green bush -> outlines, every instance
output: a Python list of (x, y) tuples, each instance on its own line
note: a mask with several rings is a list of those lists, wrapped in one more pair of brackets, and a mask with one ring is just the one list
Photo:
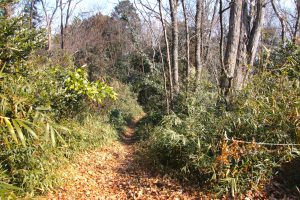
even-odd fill
[(78, 152), (107, 144), (116, 138), (117, 134), (115, 130), (109, 123), (107, 118), (99, 116), (99, 104), (105, 99), (116, 100), (116, 94), (113, 89), (104, 83), (99, 81), (89, 82), (85, 68), (75, 69), (71, 66), (58, 66), (44, 55), (36, 55), (35, 51), (44, 46), (44, 39), (41, 31), (28, 29), (22, 25), (22, 20), (18, 18), (6, 19), (1, 18), (0, 43), (0, 96), (0, 197), (13, 198), (20, 195), (29, 197), (46, 192), (61, 181), (57, 170), (66, 163)]
[[(295, 143), (299, 144), (300, 135), (299, 118), (299, 98), (300, 94), (299, 73), (299, 47), (293, 46), (289, 44), (271, 53), (264, 65), (259, 68), (251, 78), (252, 82), (242, 91), (237, 91), (233, 99), (233, 109), (229, 111), (220, 108), (218, 90), (214, 85), (204, 80), (199, 84), (199, 88), (195, 91), (192, 90), (179, 95), (175, 104), (176, 114), (165, 116), (155, 128), (150, 128), (144, 123), (144, 131), (150, 131), (150, 137), (145, 142), (145, 152), (156, 167), (167, 170), (186, 180), (193, 180), (199, 183), (204, 183), (219, 196), (227, 195), (229, 197), (237, 196), (241, 198), (248, 190), (263, 191), (263, 187), (282, 163), (299, 156), (297, 147), (260, 145), (259, 142), (288, 144)], [(246, 143), (239, 143), (235, 141), (227, 141), (225, 137), (246, 141)]]

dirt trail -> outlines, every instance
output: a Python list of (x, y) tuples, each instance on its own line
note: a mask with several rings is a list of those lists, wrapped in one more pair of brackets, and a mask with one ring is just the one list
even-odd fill
[(113, 145), (88, 152), (81, 155), (76, 163), (74, 163), (68, 168), (64, 174), (67, 184), (48, 195), (47, 199), (58, 199), (62, 200), (69, 199), (71, 200), (76, 199), (133, 199), (201, 199), (196, 191), (192, 192), (184, 188), (174, 180), (160, 175), (155, 175), (143, 168), (143, 164), (136, 160), (136, 148), (134, 144), (134, 130), (135, 126), (144, 115), (134, 118), (122, 137), (123, 142), (115, 142)]

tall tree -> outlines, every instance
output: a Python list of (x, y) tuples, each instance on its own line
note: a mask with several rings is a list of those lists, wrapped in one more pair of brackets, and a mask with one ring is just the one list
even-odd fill
[(229, 27), (225, 54), (224, 61), (224, 68), (221, 69), (221, 73), (220, 84), (222, 91), (226, 101), (226, 103), (229, 103), (229, 92), (232, 86), (232, 78), (233, 80), (236, 65), (237, 55), (239, 43), (240, 31), (241, 21), (242, 5), (242, 1), (240, 0), (231, 0), (230, 7)]
[(186, 60), (186, 72), (185, 76), (186, 80), (186, 84), (188, 84), (189, 73), (190, 69), (190, 39), (189, 30), (188, 19), (186, 5), (185, 0), (181, 0), (184, 17), (185, 29), (185, 44)]
[(162, 24), (163, 32), (164, 41), (166, 46), (166, 60), (168, 68), (169, 83), (170, 87), (170, 99), (173, 100), (173, 95), (174, 97), (173, 90), (174, 92), (173, 85), (172, 69), (171, 60), (169, 44), (169, 41), (167, 33), (167, 28), (163, 14), (162, 9), (162, 1), (160, 0), (158, 0), (159, 6), (159, 13), (161, 24)]
[(271, 0), (271, 4), (274, 11), (276, 15), (279, 20), (281, 27), (281, 42), (284, 43), (285, 39), (285, 33), (286, 31), (284, 18), (279, 12), (277, 6), (275, 4), (274, 0)]
[(250, 30), (249, 41), (247, 47), (247, 52), (249, 56), (248, 59), (248, 64), (251, 66), (253, 66), (255, 58), (259, 43), (259, 41), (261, 34), (262, 27), (264, 22), (265, 8), (265, 0), (257, 0), (256, 7), (256, 16), (253, 23), (251, 31)]
[(293, 39), (292, 39), (294, 43), (295, 43), (297, 39), (297, 35), (299, 30), (298, 31), (300, 24), (299, 25), (300, 21), (300, 0), (295, 0), (296, 8), (296, 19), (295, 26), (293, 34)]
[(46, 23), (47, 39), (48, 43), (47, 47), (49, 51), (52, 47), (52, 25), (54, 18), (55, 15), (58, 9), (60, 0), (55, 0), (55, 4), (54, 7), (51, 8), (47, 6), (47, 4), (46, 0), (41, 0), (42, 8), (44, 15)]
[(63, 15), (64, 11), (63, 13), (64, 5), (63, 7), (63, 2), (64, 1), (60, 0), (60, 6), (59, 4), (60, 10), (60, 38), (61, 36), (60, 45), (61, 49), (64, 49), (64, 28)]
[(201, 7), (202, 1), (203, 0), (197, 0), (196, 9), (195, 29), (196, 40), (195, 53), (196, 73), (196, 82), (198, 82), (199, 81), (202, 67), (201, 54), (201, 14), (202, 10), (201, 12), (202, 5)]
[(23, 9), (24, 15), (25, 15), (30, 28), (35, 28), (40, 21), (41, 21), (41, 18), (38, 12), (38, 3), (40, 3), (40, 0), (26, 0), (28, 1), (25, 1), (24, 11)]
[(178, 21), (177, 17), (178, 13), (178, 0), (169, 0), (170, 7), (170, 11), (172, 28), (172, 65), (173, 71), (174, 89), (176, 94), (178, 94), (180, 89), (179, 83), (179, 79), (178, 60), (178, 49), (179, 45), (178, 34)]

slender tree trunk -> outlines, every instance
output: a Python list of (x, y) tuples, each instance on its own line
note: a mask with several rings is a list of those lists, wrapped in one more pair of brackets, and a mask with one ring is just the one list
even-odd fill
[(172, 61), (173, 71), (174, 89), (175, 93), (178, 94), (180, 89), (179, 86), (179, 81), (178, 62), (178, 48), (179, 44), (178, 37), (178, 21), (177, 17), (178, 11), (178, 0), (169, 0), (170, 5), (170, 9), (172, 25)]
[(29, 19), (29, 24), (31, 30), (33, 27), (33, 13), (35, 1), (33, 0), (31, 0), (30, 3), (30, 12), (29, 10), (30, 14)]
[(297, 38), (298, 28), (299, 30), (300, 16), (300, 0), (297, 0), (296, 4), (297, 10), (297, 15), (296, 20), (295, 27), (293, 35), (293, 43), (295, 43)]
[(207, 42), (208, 40), (207, 48), (206, 48), (204, 57), (203, 62), (206, 63), (208, 59), (208, 57), (210, 50), (210, 46), (211, 46), (210, 44), (212, 35), (212, 31), (215, 20), (218, 3), (218, 0), (216, 0), (215, 3), (213, 11), (213, 13), (210, 25), (208, 37)]
[(52, 29), (51, 27), (52, 27), (53, 18), (58, 8), (59, 4), (59, 1), (61, 0), (56, 0), (56, 3), (54, 9), (51, 14), (51, 15), (48, 14), (44, 0), (39, 1), (41, 2), (43, 10), (46, 20), (47, 37), (48, 41), (48, 49), (49, 51), (52, 47), (52, 36), (51, 38), (52, 32), (51, 33)]
[(224, 33), (223, 16), (223, 5), (222, 0), (219, 0), (219, 13), (220, 21), (219, 19), (220, 25), (220, 34), (219, 51), (219, 55), (220, 53), (219, 57), (221, 68), (222, 75), (223, 74), (225, 74), (224, 59)]
[(196, 34), (196, 41), (195, 54), (196, 72), (196, 84), (199, 81), (202, 68), (201, 55), (201, 32), (200, 28), (201, 24), (201, 4), (202, 0), (197, 0), (196, 9), (196, 17), (195, 22), (196, 28), (195, 36)]
[(48, 46), (48, 50), (51, 50), (52, 46), (52, 38), (51, 29), (51, 25), (47, 25), (47, 34)]
[(60, 18), (61, 16), (60, 22), (61, 23), (60, 26), (61, 42), (60, 45), (61, 49), (64, 49), (64, 33), (63, 18), (63, 7), (62, 0), (60, 0), (60, 8), (61, 14)]
[(251, 66), (253, 66), (257, 50), (258, 49), (259, 41), (261, 34), (262, 27), (264, 22), (265, 8), (265, 0), (257, 0), (257, 4), (256, 17), (254, 23), (253, 21), (253, 26), (251, 32), (250, 31), (249, 42), (247, 47), (248, 57), (249, 55), (248, 64)]
[(164, 86), (165, 96), (166, 104), (167, 114), (170, 114), (170, 105), (168, 95), (169, 97), (168, 93), (167, 84), (167, 80), (165, 70), (164, 56), (163, 56), (160, 43), (159, 44), (159, 50), (161, 58), (162, 67), (163, 71), (163, 76)]
[(185, 45), (186, 57), (186, 84), (188, 85), (189, 74), (190, 68), (190, 39), (189, 30), (188, 19), (186, 9), (185, 0), (181, 0), (182, 4), (183, 14), (184, 14), (185, 30), (185, 36), (186, 41)]
[(274, 2), (274, 0), (271, 0), (272, 7), (276, 15), (280, 22), (281, 26), (281, 42), (284, 43), (285, 39), (285, 32), (286, 32), (285, 28), (285, 24), (284, 19), (278, 11)]
[(167, 34), (167, 30), (165, 22), (163, 17), (162, 8), (162, 4), (161, 0), (158, 0), (159, 5), (159, 9), (160, 19), (162, 25), (164, 37), (165, 44), (166, 46), (166, 60), (168, 68), (169, 83), (170, 87), (170, 99), (173, 100), (173, 95), (174, 97), (173, 90), (174, 92), (173, 86), (172, 69), (171, 63), (169, 43)]
[(70, 16), (70, 12), (71, 4), (72, 0), (68, 0), (67, 10), (66, 15), (65, 25), (65, 29), (67, 29)]
[(250, 24), (248, 20), (249, 19), (248, 10), (248, 3), (244, 0), (242, 7), (242, 14), (240, 31), (240, 35), (238, 51), (236, 69), (236, 76), (234, 82), (234, 88), (238, 90), (242, 89), (244, 84), (244, 82), (248, 72), (247, 53), (247, 46), (250, 29)]

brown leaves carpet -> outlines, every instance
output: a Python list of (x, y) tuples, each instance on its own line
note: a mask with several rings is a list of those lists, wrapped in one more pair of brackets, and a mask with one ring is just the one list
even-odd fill
[(183, 199), (209, 199), (207, 198), (203, 198), (195, 189), (193, 190), (183, 186), (174, 180), (165, 176), (153, 174), (142, 166), (146, 165), (135, 159), (137, 150), (134, 144), (130, 141), (134, 134), (134, 126), (143, 115), (133, 120), (133, 121), (124, 134), (123, 142), (116, 142), (111, 146), (84, 153), (78, 157), (78, 160), (66, 169), (64, 170), (64, 175), (66, 182), (64, 186), (48, 194), (47, 199), (59, 200), (88, 199), (94, 200), (99, 199)]

